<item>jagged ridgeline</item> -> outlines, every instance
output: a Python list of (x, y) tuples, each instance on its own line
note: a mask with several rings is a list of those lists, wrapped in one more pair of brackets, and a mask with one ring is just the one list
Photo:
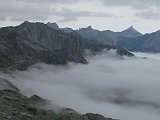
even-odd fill
[(82, 37), (75, 31), (71, 32), (72, 33), (67, 33), (63, 31), (54, 29), (43, 23), (35, 23), (25, 22), (21, 24), (21, 25), (13, 27), (8, 27), (0, 28), (0, 67), (1, 69), (6, 68), (10, 70), (25, 70), (28, 66), (41, 62), (49, 64), (64, 64), (68, 62), (69, 61), (80, 63), (87, 63), (86, 59), (85, 59), (83, 54), (84, 54), (85, 49), (88, 49), (94, 52), (96, 52), (105, 48), (110, 49), (116, 49), (118, 54), (122, 55), (133, 56), (133, 54), (120, 47), (109, 45), (105, 45), (86, 39)]

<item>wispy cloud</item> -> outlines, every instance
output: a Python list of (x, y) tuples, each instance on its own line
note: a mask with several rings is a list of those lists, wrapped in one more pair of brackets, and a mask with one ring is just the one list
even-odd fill
[(102, 12), (97, 12), (83, 11), (75, 11), (71, 9), (67, 8), (61, 8), (63, 9), (53, 11), (53, 15), (56, 16), (62, 17), (63, 18), (59, 21), (63, 22), (74, 21), (79, 19), (77, 18), (84, 17), (113, 17), (114, 15), (108, 13)]
[(158, 0), (99, 0), (102, 2), (106, 5), (109, 6), (129, 6), (135, 9), (147, 9), (148, 7), (155, 6), (159, 7), (160, 5), (160, 1)]

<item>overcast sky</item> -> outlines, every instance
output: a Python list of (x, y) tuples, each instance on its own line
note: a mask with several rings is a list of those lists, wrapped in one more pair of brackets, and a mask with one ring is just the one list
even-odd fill
[(96, 29), (103, 30), (109, 29), (115, 31), (120, 31), (125, 29), (131, 26), (133, 26), (138, 30), (143, 33), (156, 31), (160, 29), (160, 0), (104, 0), (0, 0), (0, 27), (4, 26), (13, 25), (17, 25), (24, 21), (31, 21), (36, 22), (34, 21), (45, 22), (57, 22), (61, 28), (67, 26), (76, 29), (83, 27), (91, 26)]

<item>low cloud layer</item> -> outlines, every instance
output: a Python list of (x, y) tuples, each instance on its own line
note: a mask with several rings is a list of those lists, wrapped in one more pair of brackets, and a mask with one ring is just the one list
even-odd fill
[[(90, 64), (86, 65), (70, 63), (64, 66), (56, 66), (52, 65), (40, 64), (33, 66), (27, 71), (20, 72), (14, 73), (9, 76), (3, 76), (11, 81), (20, 88), (23, 93), (29, 96), (36, 94), (44, 98), (51, 100), (56, 104), (62, 106), (71, 108), (81, 113), (92, 112), (101, 114), (105, 116), (116, 118), (123, 120), (159, 120), (160, 116), (160, 88), (159, 90), (160, 82), (159, 80), (160, 76), (160, 70), (156, 67), (160, 66), (160, 55), (146, 54), (136, 53), (136, 55), (140, 57), (126, 58), (128, 57), (120, 58), (113, 52), (103, 54), (88, 58)], [(148, 59), (140, 58), (141, 57), (148, 57)]]

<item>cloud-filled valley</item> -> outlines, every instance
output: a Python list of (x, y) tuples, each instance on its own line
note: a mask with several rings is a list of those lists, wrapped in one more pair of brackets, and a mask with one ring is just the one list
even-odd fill
[(159, 82), (160, 74), (160, 69), (157, 67), (160, 66), (160, 54), (153, 54), (135, 53), (137, 57), (120, 57), (113, 51), (108, 52), (104, 51), (104, 53), (99, 55), (88, 57), (89, 64), (86, 65), (82, 64), (68, 63), (66, 66), (39, 64), (30, 67), (28, 71), (24, 71), (13, 73), (9, 75), (2, 75), (14, 84), (20, 89), (22, 93), (28, 96), (35, 94), (47, 99), (51, 100), (54, 104), (66, 107), (71, 108), (81, 113), (85, 113), (90, 112), (102, 114), (102, 115), (112, 117), (123, 120), (159, 120), (160, 106), (160, 80)]

